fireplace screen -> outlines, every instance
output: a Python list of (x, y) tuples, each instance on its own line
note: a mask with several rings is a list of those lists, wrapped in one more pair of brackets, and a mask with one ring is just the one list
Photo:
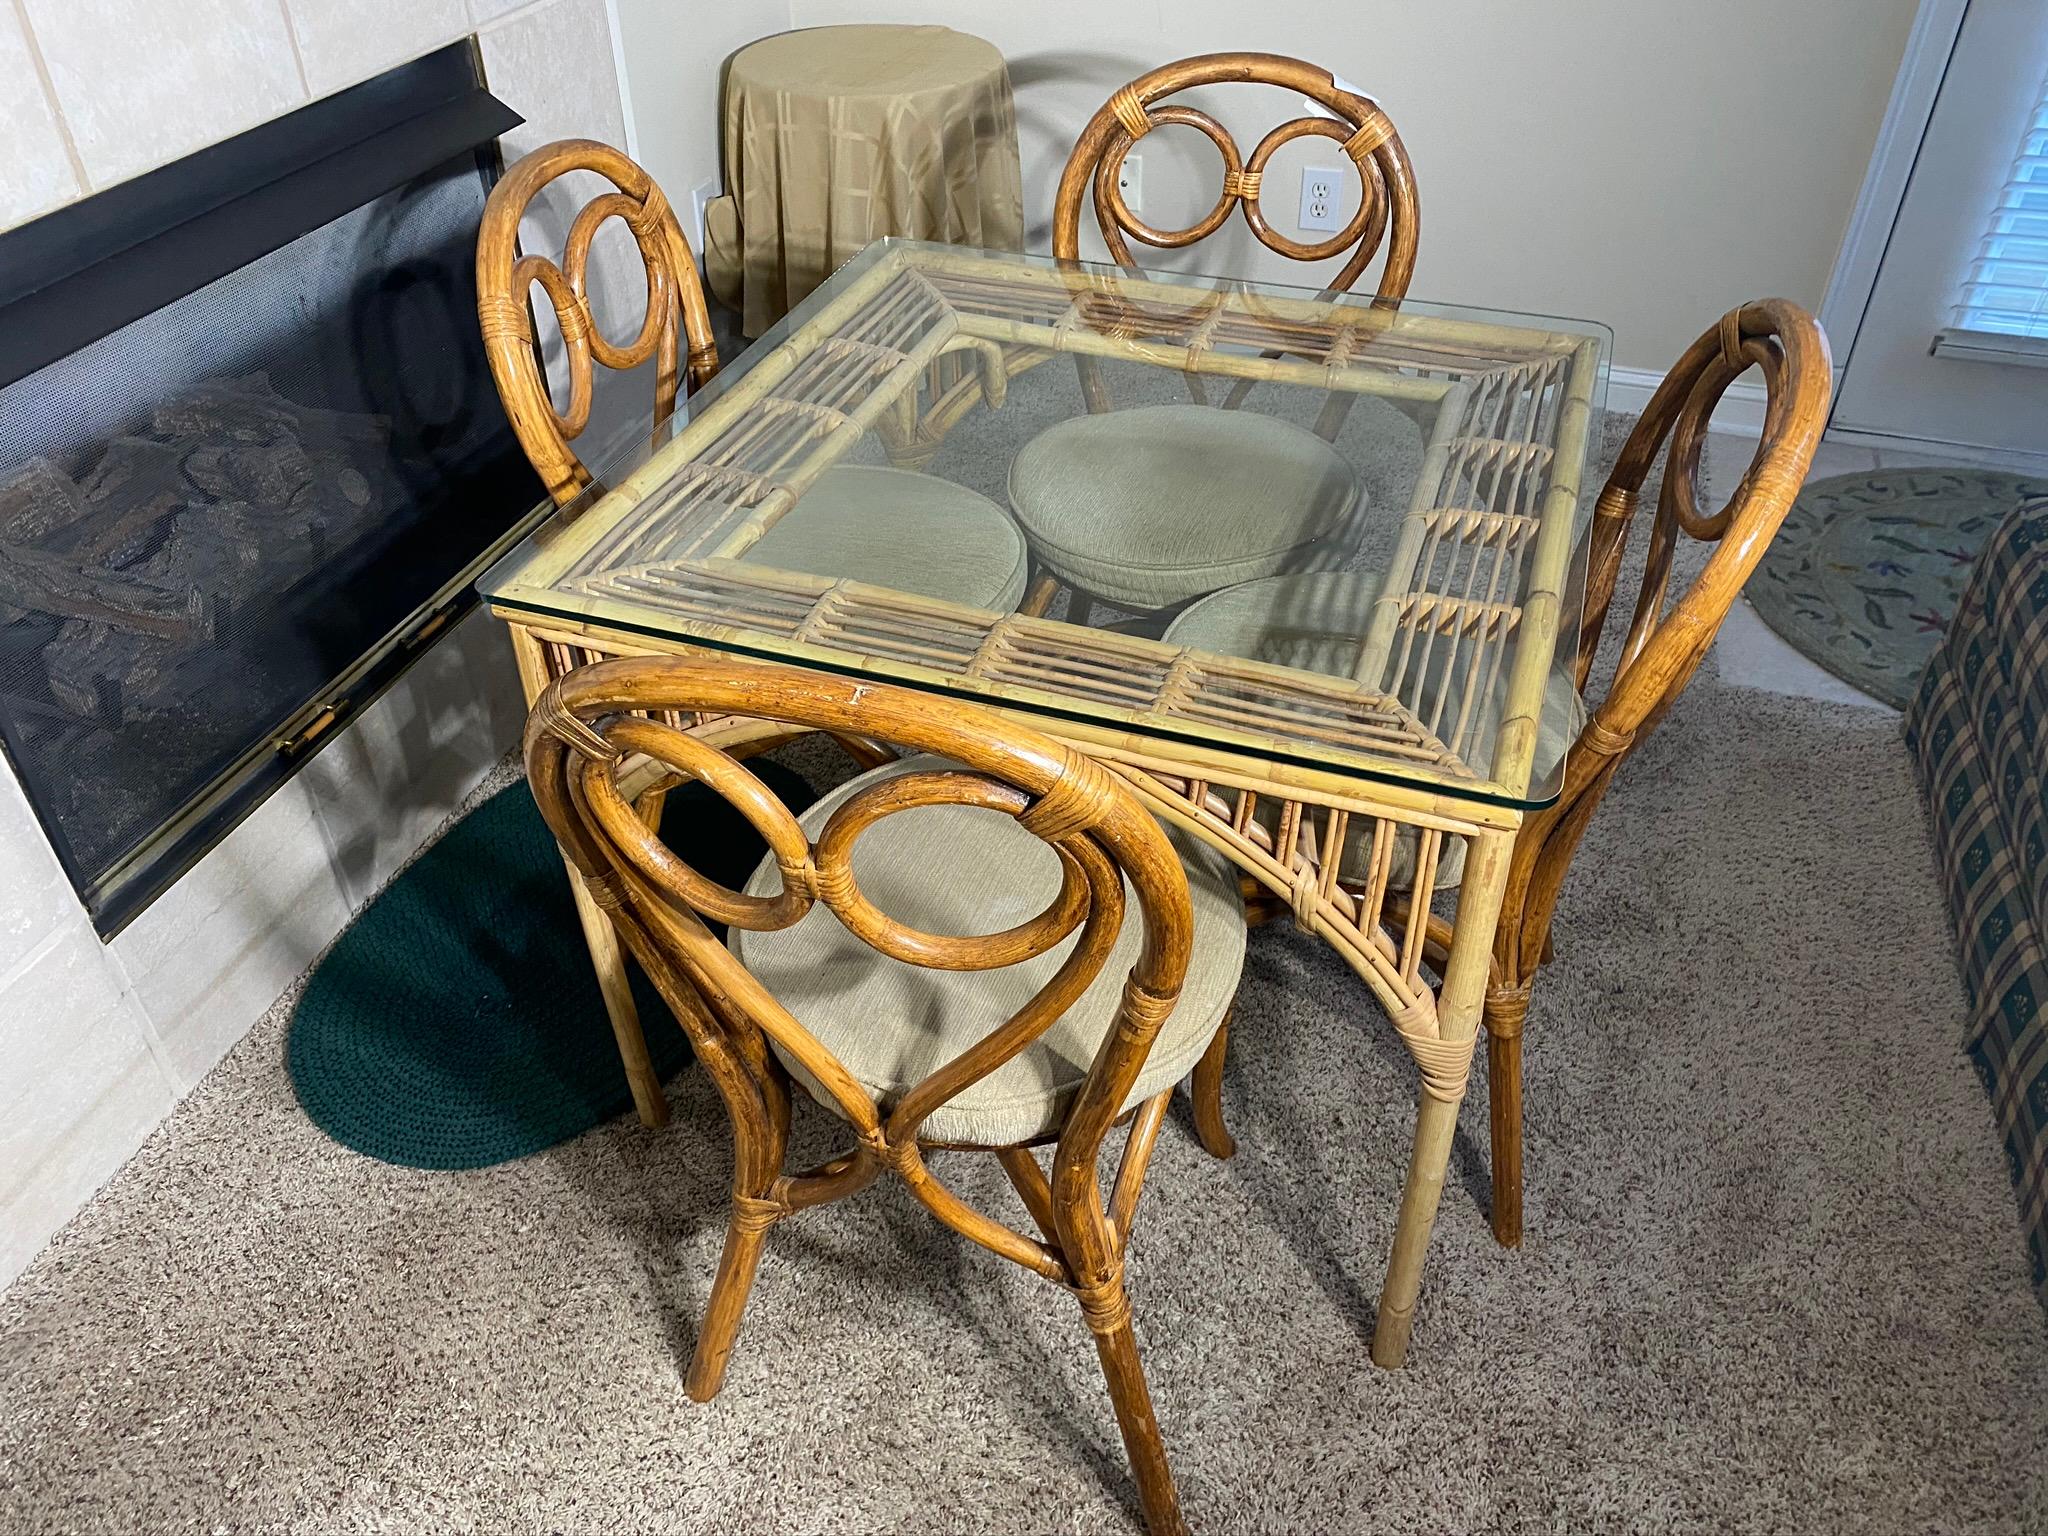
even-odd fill
[(540, 496), (500, 408), (478, 339), (472, 261), (487, 184), (485, 161), (470, 151), (0, 388), (0, 734), (45, 828), (104, 931), (177, 871), (155, 867), (181, 849), (187, 862), (289, 770), (293, 758), (383, 681), (364, 661), (444, 622), (474, 567)]

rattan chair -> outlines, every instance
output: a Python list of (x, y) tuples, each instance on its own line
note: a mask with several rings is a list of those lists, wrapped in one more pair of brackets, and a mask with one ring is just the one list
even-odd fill
[[(1131, 239), (1156, 248), (1185, 248), (1221, 229), (1236, 209), (1264, 247), (1304, 263), (1344, 258), (1325, 291), (1348, 292), (1385, 245), (1376, 299), (1390, 304), (1404, 295), (1413, 270), (1420, 221), (1415, 184), (1400, 138), (1381, 109), (1311, 64), (1278, 55), (1224, 52), (1161, 66), (1117, 90), (1083, 130), (1065, 167), (1054, 205), (1054, 256), (1079, 259), (1082, 204), (1091, 201), (1104, 244), (1117, 263), (1132, 265)], [(1360, 510), (1361, 490), (1348, 461), (1331, 446), (1356, 402), (1351, 392), (1332, 392), (1311, 429), (1240, 408), (1251, 386), (1241, 381), (1214, 405), (1191, 375), (1194, 402), (1143, 404), (1102, 420), (1111, 403), (1102, 366), (1091, 358), (1077, 362), (1091, 414), (1059, 423), (1026, 446), (1011, 467), (1011, 508), (1026, 531), (1038, 571), (1025, 610), (1043, 613), (1063, 586), (1082, 604), (1096, 599), (1139, 613), (1166, 612), (1217, 588), (1277, 572), (1322, 568), (1341, 560), (1351, 546), (1343, 531)], [(1156, 230), (1131, 213), (1117, 185), (1124, 156), (1153, 127), (1190, 126), (1212, 141), (1222, 158), (1222, 190), (1209, 212), (1184, 230)], [(1357, 211), (1343, 230), (1313, 245), (1284, 237), (1265, 220), (1260, 203), (1262, 172), (1280, 146), (1307, 137), (1331, 139), (1357, 168), (1362, 188)], [(1229, 133), (1206, 111), (1163, 99), (1192, 88), (1242, 82), (1278, 86), (1307, 97), (1334, 115), (1299, 116), (1270, 131), (1245, 159)], [(1389, 404), (1371, 401), (1373, 416), (1354, 431), (1367, 455), (1387, 435), (1416, 439), (1416, 428)]]
[[(1493, 1162), (1493, 1228), (1503, 1245), (1520, 1242), (1523, 1218), (1521, 1037), (1535, 973), (1551, 956), (1551, 921), (1572, 853), (1620, 764), (1675, 703), (1778, 528), (1805, 476), (1826, 417), (1832, 377), (1825, 338), (1811, 315), (1785, 300), (1763, 300), (1730, 312), (1685, 353), (1648, 403), (1608, 479), (1587, 532), (1587, 597), (1571, 674), (1553, 679), (1537, 750), (1538, 779), (1566, 758), (1557, 803), (1531, 816), (1516, 841), (1485, 1001)], [(1370, 572), (1277, 578), (1226, 592), (1191, 606), (1166, 632), (1177, 644), (1348, 674), (1380, 585)], [(1758, 449), (1727, 504), (1709, 516), (1699, 508), (1700, 448), (1715, 406), (1730, 383), (1753, 366), (1762, 372), (1768, 403)], [(1627, 532), (1646, 476), (1668, 442), (1663, 481), (1651, 527), (1643, 584), (1605, 698), (1588, 714), (1581, 704), (1616, 588)], [(1698, 578), (1676, 603), (1665, 603), (1674, 550), (1680, 534), (1717, 545)], [(1432, 918), (1431, 940), (1441, 959), (1452, 929)], [(1460, 859), (1444, 858), (1439, 885), (1454, 884)], [(1348, 844), (1342, 855), (1347, 873), (1364, 858), (1362, 848)]]
[[(692, 389), (710, 382), (720, 364), (698, 273), (679, 223), (657, 184), (626, 154), (596, 141), (572, 139), (545, 145), (514, 164), (493, 188), (481, 222), (476, 261), (479, 319), (491, 369), (516, 436), (556, 503), (567, 507), (592, 486), (593, 474), (573, 447), (592, 422), (596, 364), (624, 371), (653, 363), (653, 435), (660, 442), (686, 376)], [(1025, 590), (1029, 554), (1018, 527), (995, 502), (948, 481), (901, 468), (846, 466), (827, 470), (747, 553), (749, 561), (810, 574), (867, 581), (998, 611), (1015, 610)], [(587, 285), (591, 246), (601, 226), (613, 217), (625, 221), (645, 268), (646, 308), (638, 335), (624, 344), (608, 340), (591, 315)], [(597, 960), (626, 1076), (643, 1124), (665, 1124), (668, 1109), (627, 992), (611, 966), (616, 944), (599, 915), (579, 893), (579, 914)], [(521, 226), (536, 198), (558, 179), (576, 172), (594, 173), (612, 186), (581, 207), (569, 226), (562, 261), (518, 251)], [(557, 317), (568, 381), (566, 408), (555, 408), (528, 300), (537, 283)], [(884, 756), (855, 738), (841, 743), (863, 765)], [(653, 793), (641, 802), (648, 819), (658, 821), (662, 796)]]
[[(480, 229), (476, 267), (479, 315), (490, 366), (515, 433), (556, 503), (567, 505), (594, 477), (572, 446), (592, 420), (595, 363), (626, 370), (654, 361), (654, 424), (658, 431), (674, 410), (683, 373), (695, 389), (716, 374), (720, 363), (697, 270), (674, 211), (646, 172), (622, 152), (594, 141), (571, 138), (539, 148), (510, 167), (489, 196)], [(1000, 612), (1015, 610), (1025, 591), (1029, 560), (1023, 538), (1002, 507), (966, 487), (903, 468), (857, 465), (829, 469), (747, 553), (748, 561), (815, 575), (871, 582)], [(625, 344), (607, 339), (591, 315), (586, 279), (592, 242), (601, 226), (612, 217), (625, 221), (646, 268), (647, 305), (639, 333)], [(517, 252), (520, 229), (536, 196), (561, 177), (577, 171), (596, 173), (612, 185), (578, 211), (567, 233), (563, 260)], [(528, 297), (538, 284), (558, 318), (568, 382), (567, 408), (556, 409), (541, 359)]]
[[(1142, 1184), (1176, 1080), (1220, 1058), (1244, 952), (1244, 921), (1231, 868), (1215, 851), (1167, 832), (1107, 770), (1060, 744), (975, 706), (868, 683), (711, 657), (604, 661), (566, 674), (539, 698), (525, 735), (531, 789), (569, 860), (682, 1023), (729, 1111), (736, 1147), (728, 1232), (685, 1386), (701, 1402), (718, 1392), (769, 1230), (807, 1208), (849, 1196), (892, 1169), (946, 1226), (1072, 1291), (1094, 1336), (1151, 1531), (1184, 1530), (1137, 1350), (1121, 1271)], [(729, 713), (881, 739), (917, 753), (853, 780), (797, 818), (737, 760), (654, 717), (673, 712)], [(619, 788), (622, 764), (643, 756), (728, 798), (772, 849), (744, 891), (709, 882), (650, 832)], [(936, 1177), (925, 1157), (936, 1146), (994, 1153), (1040, 1235), (973, 1209)], [(846, 1150), (805, 1172), (784, 1171), (793, 1082), (847, 1125)], [(1109, 1131), (1130, 1124), (1106, 1205), (1096, 1166)], [(1050, 1178), (1031, 1148), (1052, 1147)], [(705, 922), (731, 925), (722, 944)]]

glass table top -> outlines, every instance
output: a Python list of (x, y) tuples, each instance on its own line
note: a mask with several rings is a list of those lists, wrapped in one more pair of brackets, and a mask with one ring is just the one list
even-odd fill
[(480, 591), (506, 617), (773, 659), (988, 702), (1097, 741), (1188, 747), (1514, 807), (1548, 803), (1583, 718), (1571, 686), (1583, 586), (1586, 461), (1604, 403), (1609, 337), (1601, 325), (1408, 300), (1393, 308), (1350, 295), (886, 240), (867, 249), (656, 428), (643, 418), (605, 444), (576, 443), (594, 483), (485, 574)]

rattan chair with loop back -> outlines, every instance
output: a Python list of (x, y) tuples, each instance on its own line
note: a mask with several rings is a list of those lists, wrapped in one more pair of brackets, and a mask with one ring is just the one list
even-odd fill
[[(1082, 207), (1088, 202), (1112, 259), (1132, 267), (1131, 240), (1158, 249), (1182, 249), (1218, 232), (1237, 210), (1262, 246), (1300, 262), (1342, 261), (1324, 292), (1349, 292), (1384, 247), (1375, 301), (1391, 305), (1406, 292), (1416, 258), (1420, 216), (1414, 178), (1400, 137), (1379, 107), (1312, 64), (1279, 55), (1235, 52), (1198, 56), (1162, 66), (1118, 89), (1086, 125), (1068, 160), (1056, 195), (1052, 252), (1061, 259), (1079, 260)], [(1060, 422), (1025, 446), (1010, 470), (1010, 500), (1030, 541), (1037, 572), (1024, 610), (1043, 614), (1063, 586), (1091, 613), (1094, 599), (1139, 614), (1168, 613), (1211, 590), (1273, 573), (1324, 567), (1349, 553), (1342, 531), (1361, 510), (1362, 490), (1348, 460), (1332, 446), (1358, 397), (1333, 391), (1310, 430), (1273, 415), (1240, 409), (1252, 386), (1243, 380), (1212, 404), (1201, 381), (1189, 374), (1193, 402), (1138, 404), (1115, 412), (1102, 364), (1082, 357), (1077, 362), (1090, 414)], [(1144, 135), (1167, 124), (1193, 128), (1214, 144), (1223, 164), (1220, 193), (1207, 214), (1182, 230), (1154, 229), (1131, 212), (1117, 183), (1124, 158)], [(1312, 245), (1283, 236), (1265, 219), (1260, 202), (1264, 169), (1281, 146), (1306, 138), (1329, 139), (1357, 169), (1359, 207), (1342, 230)], [(1188, 89), (1232, 83), (1263, 84), (1298, 93), (1323, 110), (1274, 127), (1245, 158), (1231, 135), (1209, 112), (1165, 99)], [(1386, 453), (1389, 435), (1419, 442), (1419, 431), (1389, 404), (1370, 402), (1374, 414), (1353, 430), (1355, 453)]]
[[(1654, 394), (1616, 461), (1586, 532), (1587, 600), (1570, 670), (1553, 674), (1539, 727), (1535, 782), (1564, 766), (1559, 798), (1525, 822), (1515, 843), (1484, 1005), (1488, 1043), (1495, 1236), (1505, 1245), (1519, 1244), (1523, 1228), (1522, 1033), (1535, 973), (1551, 957), (1551, 927), (1559, 892), (1580, 837), (1619, 766), (1676, 702), (1782, 521), (1807, 473), (1827, 412), (1832, 382), (1826, 340), (1813, 318), (1797, 306), (1774, 298), (1733, 309), (1686, 351)], [(1189, 607), (1166, 632), (1174, 643), (1295, 666), (1347, 671), (1381, 593), (1377, 572), (1336, 572), (1271, 578), (1217, 594)], [(1761, 372), (1768, 399), (1758, 448), (1726, 505), (1709, 515), (1700, 509), (1701, 448), (1714, 408), (1731, 382), (1754, 367)], [(1589, 714), (1583, 701), (1615, 593), (1628, 532), (1646, 479), (1662, 452), (1665, 469), (1649, 532), (1642, 586), (1605, 695)], [(1666, 600), (1680, 535), (1716, 545), (1696, 580), (1674, 603)], [(1370, 851), (1354, 840), (1342, 851), (1341, 883), (1354, 886)], [(1429, 940), (1439, 963), (1450, 942), (1451, 924), (1432, 917)], [(1395, 850), (1395, 888), (1412, 872), (1412, 838)], [(1437, 888), (1457, 884), (1463, 849), (1438, 867)], [(1436, 700), (1426, 697), (1408, 701), (1429, 718)], [(1492, 729), (1479, 733), (1478, 754), (1492, 750)], [(1425, 679), (1424, 689), (1449, 686), (1443, 679)]]
[[(623, 371), (653, 363), (651, 428), (658, 443), (675, 409), (685, 378), (693, 390), (710, 381), (721, 365), (696, 265), (672, 207), (645, 170), (617, 149), (595, 141), (569, 138), (536, 149), (508, 169), (486, 201), (476, 255), (479, 320), (492, 373), (517, 438), (557, 505), (567, 506), (585, 494), (595, 477), (574, 446), (593, 421), (596, 364)], [(1025, 591), (1029, 555), (1019, 529), (1000, 506), (970, 489), (904, 468), (852, 465), (828, 469), (746, 553), (748, 562), (787, 570), (864, 581), (1000, 612), (1014, 611)], [(626, 343), (609, 340), (592, 317), (588, 284), (592, 242), (611, 219), (623, 220), (645, 269), (646, 307), (638, 334)], [(559, 179), (582, 171), (611, 184), (574, 214), (560, 260), (519, 250), (520, 233), (537, 198)], [(666, 1121), (666, 1105), (625, 986), (607, 984), (606, 1000), (640, 1118), (652, 1127)], [(537, 285), (556, 317), (567, 380), (567, 404), (556, 408), (528, 300)], [(602, 978), (615, 941), (579, 893), (579, 908)], [(536, 657), (520, 656), (530, 695), (548, 670)], [(841, 742), (864, 765), (879, 755), (856, 739)], [(659, 818), (661, 799), (654, 794), (642, 806), (650, 819)], [(515, 631), (515, 647), (533, 644)]]
[[(1587, 594), (1574, 665), (1575, 684), (1583, 694), (1590, 683), (1644, 481), (1662, 451), (1665, 471), (1648, 531), (1643, 579), (1611, 679), (1566, 757), (1559, 799), (1524, 823), (1514, 847), (1484, 1007), (1488, 1046), (1495, 1236), (1506, 1245), (1520, 1243), (1523, 1216), (1521, 1035), (1536, 971), (1552, 957), (1551, 930), (1560, 889), (1585, 829), (1622, 764), (1669, 712), (1704, 658), (1732, 605), (1769, 546), (1805, 480), (1825, 425), (1833, 386), (1827, 339), (1813, 316), (1789, 300), (1765, 299), (1732, 309), (1685, 351), (1647, 404), (1601, 491), (1588, 532)], [(1759, 371), (1768, 396), (1758, 446), (1728, 501), (1715, 512), (1701, 509), (1701, 451), (1715, 409), (1730, 384), (1753, 368)], [(1676, 600), (1666, 600), (1680, 536), (1715, 545), (1700, 574)], [(1449, 927), (1432, 922), (1437, 940), (1448, 943)]]
[[(675, 214), (649, 175), (622, 152), (592, 140), (571, 139), (543, 146), (515, 163), (493, 189), (481, 221), (476, 266), (480, 322), (493, 375), (519, 440), (558, 505), (573, 502), (594, 478), (572, 446), (592, 421), (594, 362), (627, 370), (655, 360), (653, 424), (658, 433), (674, 412), (680, 386), (679, 362), (694, 388), (714, 376), (720, 364), (698, 272)], [(845, 464), (826, 471), (747, 553), (747, 561), (810, 574), (872, 582), (999, 612), (1014, 610), (1025, 591), (1026, 546), (1013, 521), (993, 502), (966, 487), (904, 468)], [(612, 217), (625, 221), (645, 266), (647, 307), (639, 334), (624, 345), (605, 338), (591, 314), (587, 289), (590, 252), (598, 231)], [(520, 229), (536, 196), (559, 178), (576, 171), (595, 172), (613, 185), (578, 211), (568, 231), (563, 261), (517, 252)], [(568, 407), (558, 411), (551, 396), (528, 300), (537, 284), (552, 307), (559, 326), (568, 381)]]
[[(1175, 1083), (1219, 1052), (1244, 955), (1244, 917), (1232, 869), (1216, 851), (1165, 830), (1107, 770), (1049, 738), (979, 708), (902, 689), (716, 657), (599, 662), (564, 675), (539, 698), (525, 737), (533, 793), (570, 862), (683, 1025), (730, 1114), (736, 1153), (727, 1237), (685, 1386), (701, 1402), (719, 1390), (768, 1232), (808, 1208), (850, 1196), (890, 1170), (948, 1227), (1071, 1291), (1093, 1333), (1150, 1530), (1185, 1529), (1141, 1368), (1122, 1273), (1140, 1192)], [(701, 710), (881, 739), (912, 754), (851, 780), (797, 818), (741, 763), (660, 718)], [(771, 851), (743, 891), (713, 884), (653, 835), (619, 789), (622, 764), (646, 758), (725, 797), (758, 829)], [(938, 1177), (927, 1157), (937, 1148), (991, 1152), (1008, 1174), (1036, 1236), (971, 1206)], [(805, 1172), (784, 1169), (793, 1083), (846, 1125), (845, 1150)], [(1106, 1137), (1119, 1121), (1129, 1125), (1106, 1204), (1097, 1177)], [(1051, 1147), (1049, 1177), (1032, 1148)]]

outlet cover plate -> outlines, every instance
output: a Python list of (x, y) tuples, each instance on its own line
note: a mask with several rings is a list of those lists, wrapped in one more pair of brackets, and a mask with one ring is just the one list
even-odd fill
[(1346, 221), (1342, 211), (1342, 198), (1345, 187), (1346, 172), (1334, 168), (1310, 166), (1303, 169), (1300, 202), (1297, 215), (1297, 227), (1303, 231), (1342, 231)]
[(707, 203), (719, 196), (719, 182), (715, 179), (708, 179), (691, 188), (689, 220), (686, 234), (697, 262), (701, 268), (705, 260), (705, 212)]

